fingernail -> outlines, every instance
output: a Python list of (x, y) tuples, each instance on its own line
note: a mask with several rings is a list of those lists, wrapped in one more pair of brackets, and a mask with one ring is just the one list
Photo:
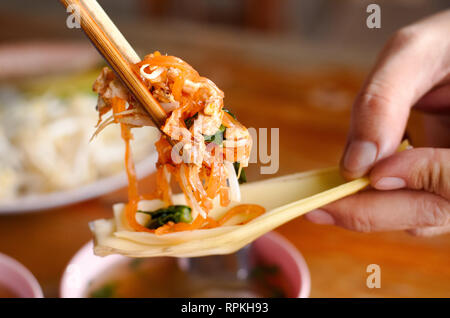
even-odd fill
[(344, 157), (343, 163), (344, 167), (347, 171), (354, 172), (358, 172), (365, 173), (368, 168), (375, 162), (377, 155), (377, 147), (375, 143), (368, 141), (353, 141), (349, 146)]
[(335, 221), (333, 217), (327, 212), (321, 209), (317, 209), (310, 212), (305, 215), (305, 218), (311, 222), (318, 224), (329, 225), (334, 225)]
[(379, 190), (391, 190), (403, 188), (406, 186), (406, 182), (402, 179), (397, 177), (384, 177), (379, 180), (375, 183), (374, 187)]

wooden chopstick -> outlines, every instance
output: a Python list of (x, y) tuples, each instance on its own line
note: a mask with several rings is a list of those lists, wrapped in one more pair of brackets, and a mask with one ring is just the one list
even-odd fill
[(164, 125), (167, 115), (160, 105), (152, 95), (139, 77), (134, 71), (133, 64), (142, 61), (96, 0), (60, 0), (65, 7), (71, 6), (77, 9), (80, 14), (81, 27), (97, 49), (120, 78), (124, 84), (148, 112), (156, 126), (160, 129)]

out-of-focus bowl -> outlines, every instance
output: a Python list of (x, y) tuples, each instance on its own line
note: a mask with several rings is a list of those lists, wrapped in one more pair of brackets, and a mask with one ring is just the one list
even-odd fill
[[(47, 194), (39, 194), (26, 196), (11, 200), (0, 201), (0, 214), (13, 214), (29, 212), (37, 212), (67, 205), (83, 201), (109, 193), (124, 187), (127, 185), (127, 181), (126, 172), (101, 179), (92, 183), (76, 188), (68, 190), (52, 192)], [(146, 158), (136, 163), (136, 172), (139, 178), (147, 176), (156, 171), (155, 164), (157, 160), (157, 153), (153, 152)]]
[(308, 298), (310, 294), (311, 285), (309, 268), (305, 260), (299, 250), (282, 236), (275, 232), (269, 232), (252, 243), (252, 247), (256, 253), (255, 254), (263, 261), (277, 266), (289, 281), (292, 290), (288, 291), (287, 296), (293, 298)]
[(20, 263), (14, 259), (4, 254), (0, 253), (0, 284), (8, 289), (17, 296), (21, 298), (42, 298), (43, 294), (40, 286), (37, 280), (27, 268)]
[[(290, 289), (286, 291), (288, 297), (295, 298), (307, 298), (310, 293), (310, 275), (308, 267), (302, 255), (293, 245), (280, 235), (274, 232), (270, 232), (252, 243), (252, 252), (264, 263), (277, 266), (285, 278), (289, 281)], [(106, 270), (115, 264), (129, 258), (119, 255), (111, 255), (104, 257), (99, 257), (93, 254), (93, 242), (91, 241), (82, 247), (71, 260), (65, 270), (60, 285), (60, 296), (64, 298), (84, 298), (90, 282)]]

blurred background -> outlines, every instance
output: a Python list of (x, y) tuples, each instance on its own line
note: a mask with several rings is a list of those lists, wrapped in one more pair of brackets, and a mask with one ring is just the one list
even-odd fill
[[(196, 29), (185, 29), (184, 38), (197, 37), (201, 29), (204, 32), (221, 30), (250, 34), (259, 38), (289, 38), (293, 41), (333, 44), (338, 46), (365, 49), (377, 49), (392, 32), (404, 25), (448, 7), (448, 0), (382, 0), (375, 2), (382, 7), (382, 28), (378, 30), (370, 30), (365, 27), (366, 7), (374, 1), (356, 0), (344, 0), (340, 1), (324, 0), (160, 0), (105, 0), (99, 1), (121, 28), (131, 23), (141, 29), (147, 24), (157, 28), (170, 29), (180, 25), (189, 26)], [(83, 37), (80, 33), (76, 33), (61, 27), (66, 17), (61, 14), (61, 9), (51, 0), (43, 0), (38, 3), (32, 0), (20, 0), (16, 1), (3, 1), (1, 5), (2, 40), (16, 41), (22, 39), (74, 39)], [(141, 30), (151, 38), (158, 36), (148, 30)], [(167, 37), (168, 42), (174, 42), (173, 37)], [(137, 40), (146, 41), (140, 35)], [(127, 38), (134, 35), (130, 33)]]
[[(374, 1), (343, 0), (102, 0), (101, 5), (141, 56), (156, 50), (183, 58), (203, 75), (213, 80), (226, 94), (225, 103), (247, 127), (280, 128), (280, 162), (278, 175), (337, 165), (344, 146), (352, 102), (378, 51), (393, 32), (399, 28), (450, 6), (447, 0), (378, 0), (381, 10), (381, 29), (366, 28), (367, 6)], [(57, 0), (0, 1), (0, 251), (14, 257), (26, 265), (39, 280), (46, 296), (57, 296), (59, 279), (65, 266), (75, 251), (91, 238), (87, 225), (90, 220), (111, 216), (111, 205), (126, 199), (122, 169), (122, 145), (114, 126), (104, 136), (89, 143), (96, 122), (95, 99), (90, 86), (104, 63), (80, 30), (66, 28), (67, 13)], [(296, 245), (310, 265), (313, 297), (450, 297), (449, 235), (431, 239), (414, 238), (402, 233), (360, 234), (325, 226), (316, 226), (298, 218), (277, 230)], [(153, 148), (148, 141), (157, 137), (152, 129), (137, 134), (134, 146), (145, 192), (152, 191)], [(413, 145), (429, 144), (428, 117), (414, 112), (407, 129)], [(373, 262), (383, 268), (383, 288), (370, 290), (365, 285), (365, 267)], [(273, 176), (260, 174), (258, 163), (248, 168), (249, 181)]]

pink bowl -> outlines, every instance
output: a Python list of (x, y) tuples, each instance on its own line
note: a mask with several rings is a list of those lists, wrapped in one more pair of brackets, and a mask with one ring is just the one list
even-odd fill
[(252, 248), (257, 256), (263, 261), (276, 266), (279, 267), (286, 278), (290, 283), (291, 290), (287, 293), (290, 298), (305, 298), (309, 297), (311, 285), (309, 269), (306, 262), (298, 249), (281, 235), (275, 232), (269, 232), (252, 243)]
[[(308, 267), (300, 252), (289, 242), (279, 234), (274, 232), (270, 232), (256, 240), (252, 245), (252, 251), (262, 262), (278, 266), (283, 274), (290, 283), (290, 290), (287, 291), (288, 297), (307, 298), (310, 293), (310, 275)], [(99, 275), (112, 265), (128, 258), (120, 255), (111, 255), (104, 257), (99, 257), (93, 254), (93, 243), (91, 240), (81, 248), (70, 261), (64, 272), (60, 286), (60, 296), (63, 298), (80, 298), (84, 296), (90, 281)]]
[(20, 263), (14, 259), (4, 254), (0, 253), (0, 284), (6, 287), (21, 298), (42, 298), (43, 294), (40, 285), (36, 279), (29, 270)]

